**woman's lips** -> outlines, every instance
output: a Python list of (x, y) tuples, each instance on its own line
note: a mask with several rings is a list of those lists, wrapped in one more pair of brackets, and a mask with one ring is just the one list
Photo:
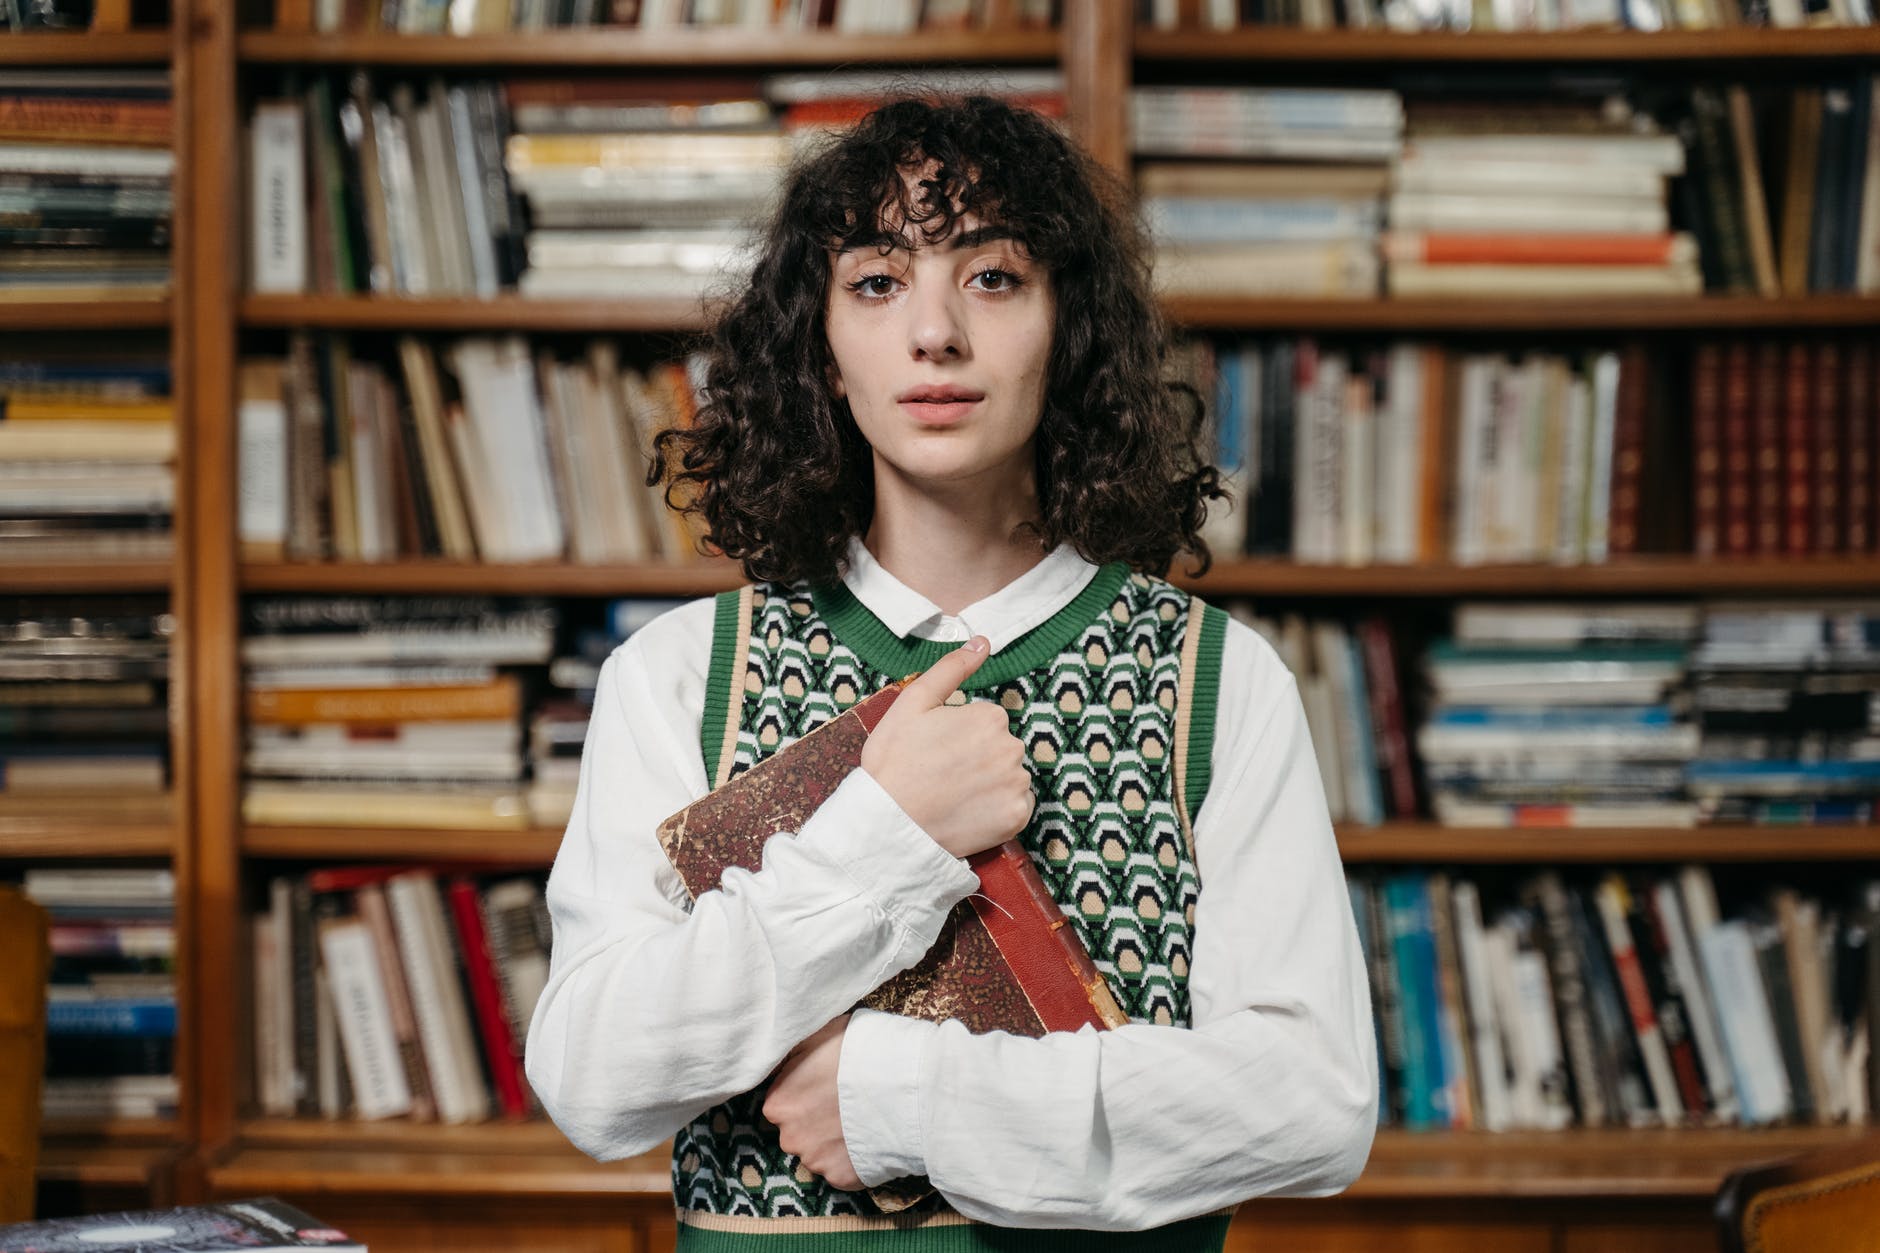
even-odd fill
[(976, 400), (953, 399), (942, 401), (911, 400), (900, 402), (903, 409), (919, 423), (930, 426), (944, 426), (954, 424), (966, 416), (980, 402)]

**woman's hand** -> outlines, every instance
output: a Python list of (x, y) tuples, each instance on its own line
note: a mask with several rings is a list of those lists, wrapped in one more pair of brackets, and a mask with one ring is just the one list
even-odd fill
[(851, 1161), (841, 1126), (837, 1080), (840, 1053), (849, 1015), (843, 1014), (795, 1047), (777, 1068), (762, 1107), (763, 1116), (777, 1127), (779, 1147), (802, 1160), (803, 1165), (834, 1187), (851, 1192), (863, 1186)]
[(963, 858), (999, 844), (1023, 831), (1036, 803), (1022, 742), (1010, 733), (1007, 714), (1000, 705), (983, 701), (948, 707), (945, 702), (988, 656), (989, 640), (977, 635), (908, 684), (868, 738), (860, 764), (923, 831), (954, 856)]

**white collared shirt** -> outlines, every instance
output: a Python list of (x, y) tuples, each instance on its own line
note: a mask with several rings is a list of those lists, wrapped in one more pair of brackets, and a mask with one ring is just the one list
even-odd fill
[[(1343, 1189), (1363, 1166), (1375, 1127), (1378, 1084), (1367, 980), (1301, 704), (1291, 675), (1258, 634), (1230, 620), (1224, 649), (1210, 788), (1193, 826), (1200, 883), (1190, 981), (1193, 1030), (1142, 1025), (1025, 1039), (857, 1010), (843, 1039), (838, 1078), (840, 1116), (851, 1159), (866, 1184), (923, 1173), (961, 1214), (1004, 1226), (1127, 1230), (1159, 1226), (1265, 1194), (1318, 1195)], [(699, 741), (714, 614), (707, 598), (659, 617), (615, 651), (600, 679), (574, 811), (547, 888), (555, 928), (551, 975), (528, 1034), (527, 1073), (549, 1114), (578, 1147), (603, 1160), (647, 1152), (710, 1106), (759, 1086), (791, 1048), (924, 954), (953, 906), (978, 885), (965, 864), (944, 852), (858, 767), (796, 835), (771, 840), (760, 872), (733, 871), (692, 906), (654, 835), (660, 821), (709, 790)], [(986, 634), (996, 652), (1064, 608), (1096, 571), (1065, 546), (997, 592), (951, 616), (886, 572), (857, 540), (844, 583), (896, 635), (948, 640)]]

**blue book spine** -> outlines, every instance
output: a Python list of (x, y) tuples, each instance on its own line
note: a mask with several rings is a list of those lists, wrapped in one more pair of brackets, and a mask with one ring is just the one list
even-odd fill
[(1395, 955), (1403, 1013), (1405, 1057), (1404, 1076), (1406, 1090), (1405, 1125), (1411, 1129), (1429, 1129), (1445, 1125), (1436, 1103), (1442, 1080), (1438, 1049), (1436, 983), (1433, 937), (1426, 885), (1419, 874), (1391, 876), (1384, 885), (1391, 944)]
[(136, 1000), (52, 1001), (47, 1008), (47, 1035), (103, 1035), (141, 1037), (163, 1037), (176, 1035), (176, 1006), (173, 1000), (140, 999)]

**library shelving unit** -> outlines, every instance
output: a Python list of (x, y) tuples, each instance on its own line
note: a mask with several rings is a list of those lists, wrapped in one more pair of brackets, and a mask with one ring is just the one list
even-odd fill
[[(1059, 30), (926, 34), (904, 39), (610, 31), (470, 37), (294, 34), (241, 28), (224, 0), (177, 0), (181, 229), (177, 299), (156, 324), (174, 316), (189, 395), (180, 557), (168, 580), (186, 628), (179, 643), (176, 758), (191, 782), (178, 792), (175, 849), (187, 926), (186, 1073), (215, 1079), (188, 1083), (175, 1194), (185, 1200), (276, 1192), (385, 1248), (636, 1250), (670, 1248), (673, 1228), (664, 1155), (601, 1165), (578, 1154), (541, 1122), (451, 1127), (256, 1119), (251, 1104), (246, 913), (265, 867), (365, 859), (548, 865), (560, 837), (554, 829), (497, 833), (244, 826), (240, 812), (240, 603), (247, 593), (479, 592), (566, 597), (705, 594), (737, 581), (727, 563), (675, 566), (245, 563), (237, 555), (236, 376), (243, 335), (301, 328), (362, 332), (674, 333), (698, 328), (697, 312), (674, 302), (246, 296), (241, 291), (240, 113), (246, 85), (297, 67), (364, 65), (429, 73), (559, 69), (587, 72), (921, 64), (1058, 64), (1065, 72), (1073, 129), (1108, 164), (1128, 168), (1127, 91), (1141, 73), (1356, 74), (1459, 65), (1662, 63), (1667, 77), (1701, 67), (1880, 62), (1880, 32), (1839, 30), (1443, 36), (1283, 30), (1136, 32), (1124, 0), (1067, 3)], [(1863, 1127), (1768, 1130), (1380, 1135), (1369, 1171), (1339, 1200), (1258, 1202), (1243, 1208), (1229, 1247), (1328, 1247), (1392, 1238), (1429, 1248), (1709, 1249), (1708, 1197), (1731, 1167), (1863, 1134)], [(1747, 563), (1650, 558), (1589, 567), (1306, 567), (1272, 561), (1226, 561), (1191, 584), (1210, 596), (1424, 606), (1467, 595), (1576, 597), (1845, 594), (1880, 589), (1880, 563), (1870, 558)], [(1781, 331), (1791, 327), (1880, 328), (1880, 299), (1827, 296), (1783, 299), (1710, 298), (1658, 301), (1182, 301), (1169, 312), (1195, 330), (1462, 333)], [(1880, 864), (1880, 830), (1458, 831), (1423, 822), (1339, 832), (1348, 860), (1371, 864), (1733, 861)], [(164, 571), (116, 570), (111, 576), (162, 585)], [(110, 324), (68, 308), (55, 313), (78, 327)], [(87, 1169), (109, 1174), (116, 1159), (95, 1156)]]
[[(0, 875), (13, 879), (29, 865), (169, 865), (179, 884), (176, 915), (179, 1036), (175, 1066), (183, 1092), (177, 1118), (54, 1121), (44, 1124), (38, 1168), (42, 1206), (63, 1212), (172, 1204), (177, 1166), (195, 1142), (191, 1023), (195, 989), (189, 905), (181, 887), (193, 877), (193, 732), (188, 701), (190, 562), (197, 518), (188, 506), (193, 478), (192, 401), (186, 344), (175, 332), (183, 317), (178, 282), (186, 247), (180, 225), (189, 212), (180, 172), (176, 180), (172, 285), (166, 297), (94, 301), (0, 298), (0, 339), (12, 344), (28, 333), (69, 341), (121, 332), (167, 332), (178, 437), (174, 558), (155, 561), (22, 561), (0, 552), (0, 588), (8, 595), (144, 594), (166, 596), (179, 624), (173, 643), (168, 709), (171, 789), (142, 803), (89, 805), (62, 801), (0, 811)], [(132, 0), (97, 0), (90, 28), (85, 31), (0, 33), (0, 69), (59, 67), (74, 69), (168, 69), (177, 101), (172, 146), (178, 171), (187, 167), (192, 146), (189, 113), (182, 105), (187, 39), (181, 4), (171, 6), (168, 25), (134, 24)]]

